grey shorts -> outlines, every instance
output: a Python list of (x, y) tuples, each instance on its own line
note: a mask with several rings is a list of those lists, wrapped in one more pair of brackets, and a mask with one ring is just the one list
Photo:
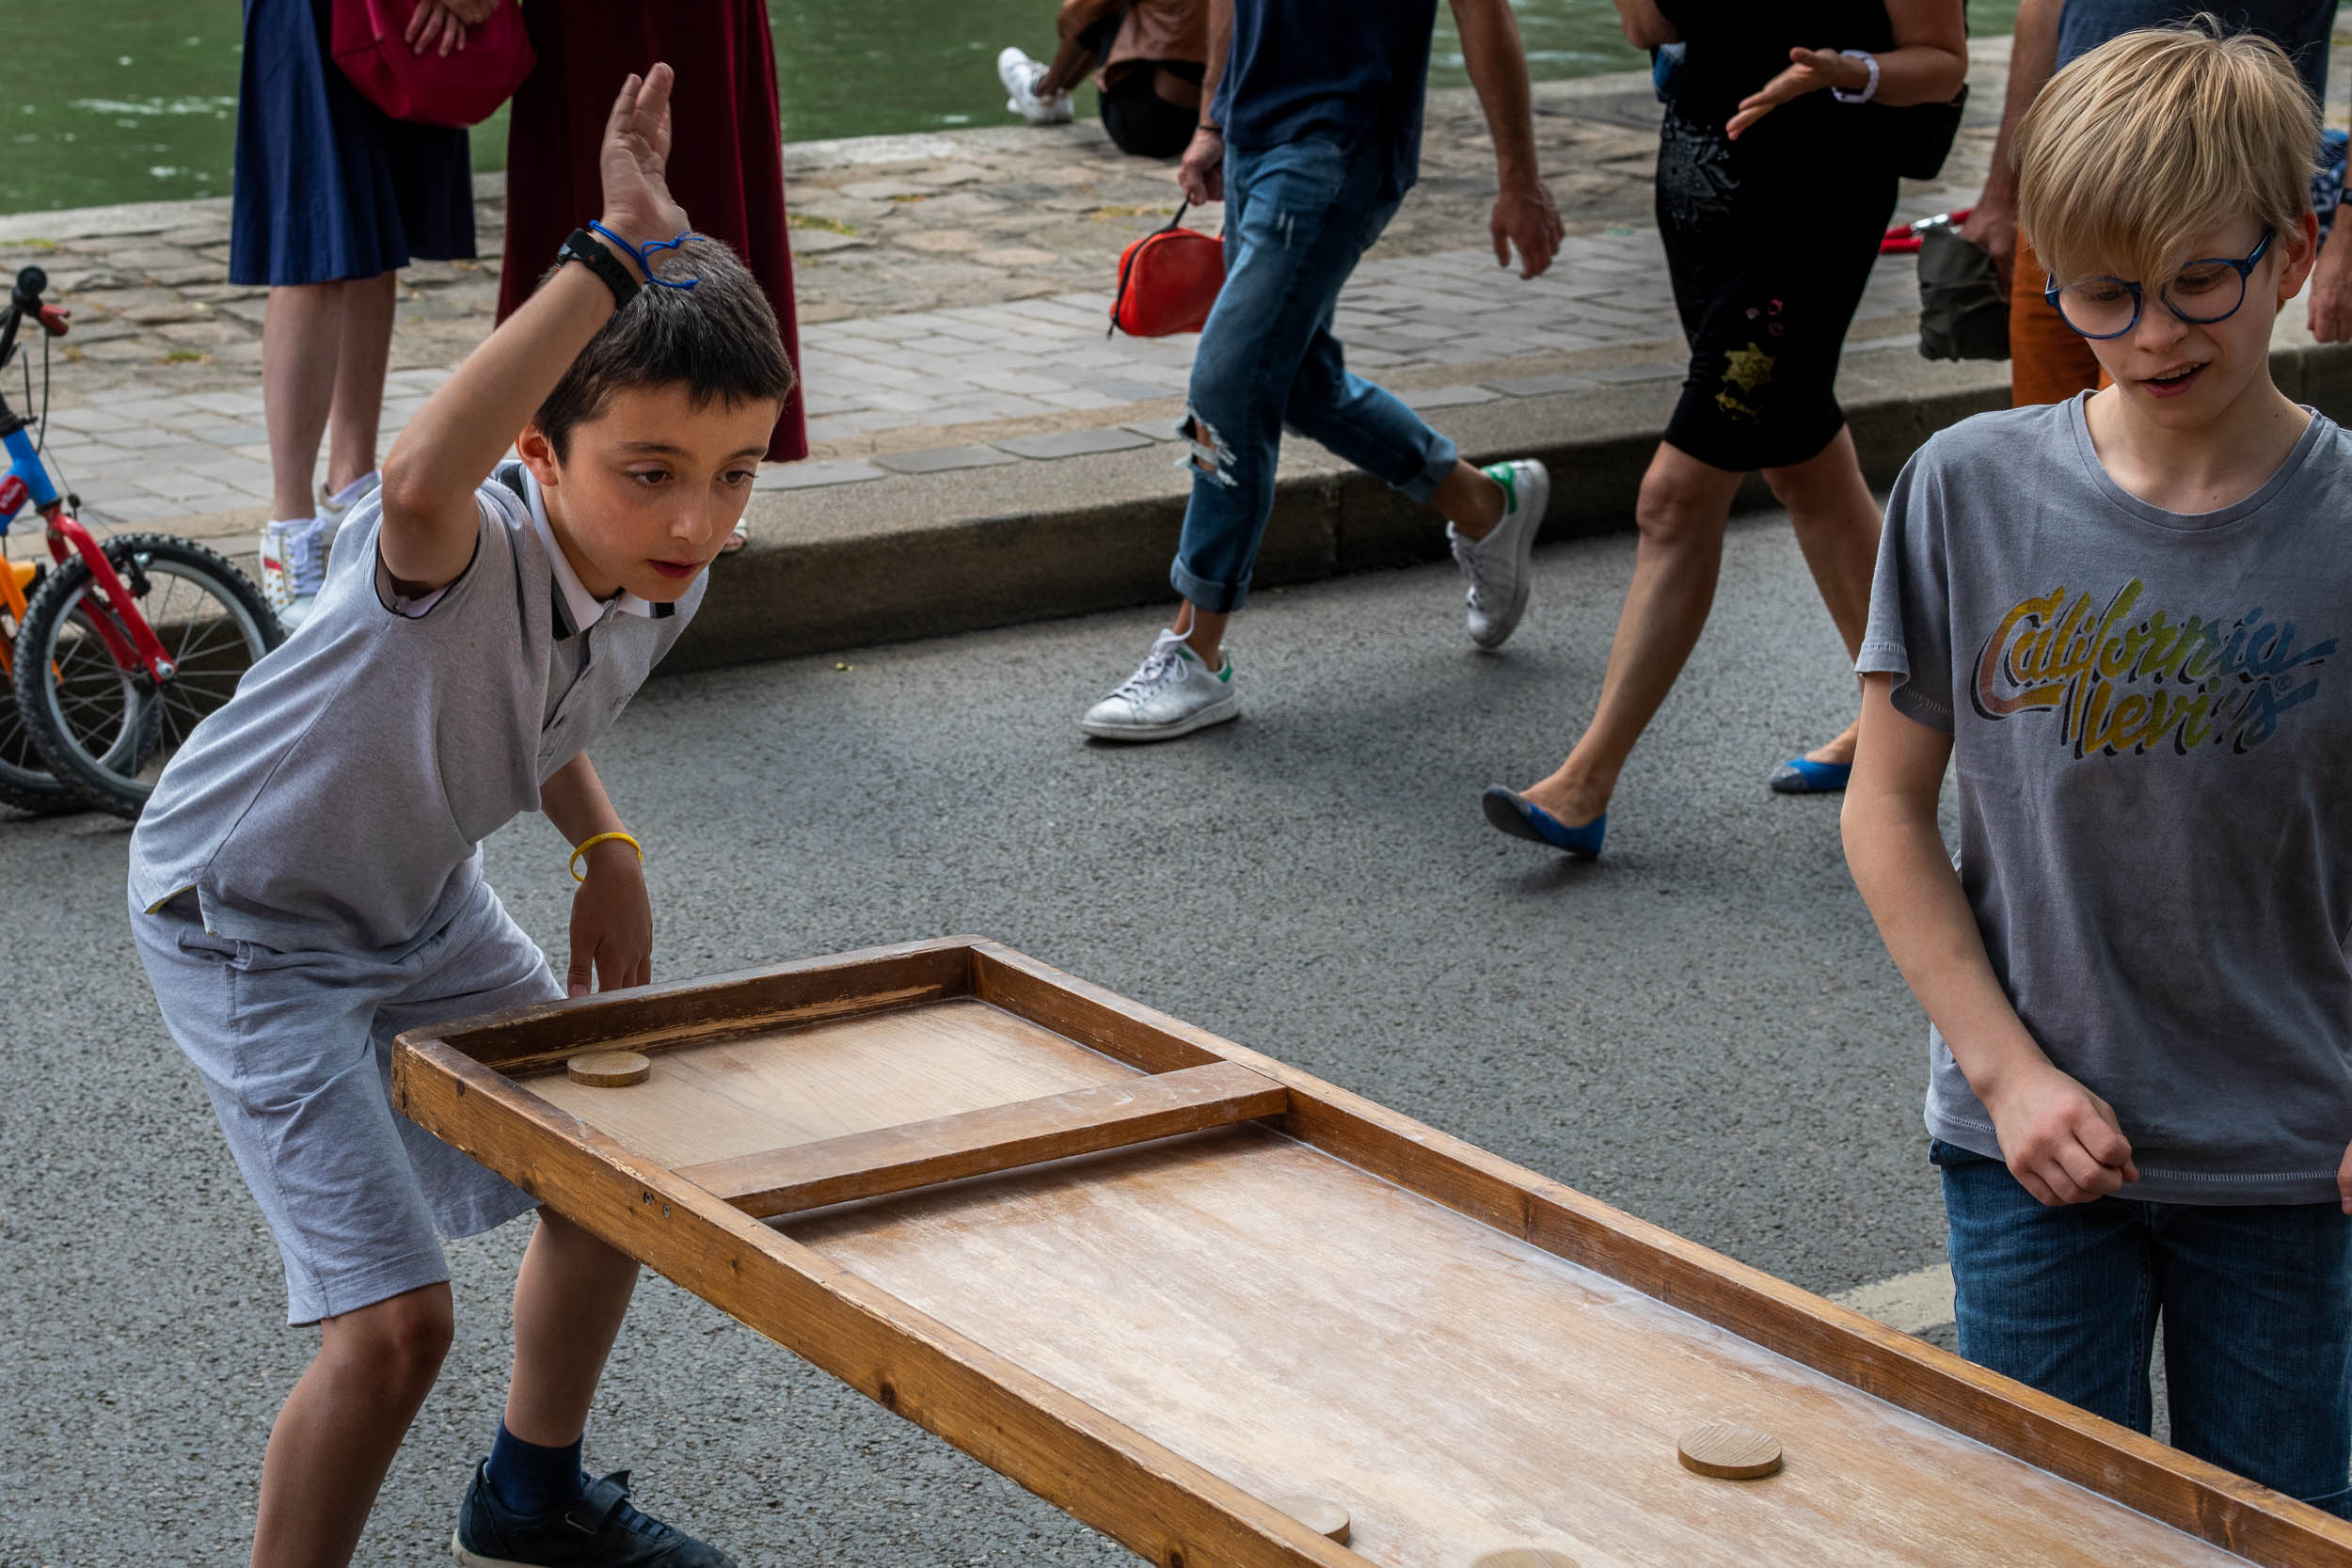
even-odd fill
[(485, 1231), (535, 1206), (531, 1196), (396, 1113), (389, 1096), (390, 1047), (398, 1033), (461, 1016), (559, 998), (564, 993), (542, 954), (485, 885), (443, 927), (389, 952), (282, 951), (207, 933), (188, 894), (152, 913), (132, 911), (136, 942), (169, 1033), (199, 1069), (240, 1169), (278, 1240), (284, 1263), (292, 1324), (333, 1317), (449, 1277), (439, 1241)]

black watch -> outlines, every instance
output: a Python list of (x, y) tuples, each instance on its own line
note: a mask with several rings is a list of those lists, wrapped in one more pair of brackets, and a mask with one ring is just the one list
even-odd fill
[(608, 248), (584, 230), (575, 229), (558, 249), (558, 265), (565, 261), (579, 261), (603, 280), (613, 295), (616, 310), (627, 306), (640, 291), (642, 285)]

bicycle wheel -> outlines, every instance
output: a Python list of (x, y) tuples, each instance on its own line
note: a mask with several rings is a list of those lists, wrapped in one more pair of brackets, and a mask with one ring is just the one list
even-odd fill
[(54, 571), (30, 599), (16, 647), (16, 704), (39, 752), (57, 777), (98, 808), (132, 818), (139, 814), (165, 767), (205, 717), (226, 705), (246, 670), (283, 641), (283, 632), (258, 588), (225, 558), (206, 546), (167, 534), (128, 534), (107, 540), (103, 548), (176, 669), (173, 678), (159, 687), (141, 667), (124, 667), (112, 653), (113, 611), (95, 589), (87, 566), (77, 558)]
[[(0, 682), (0, 803), (35, 814), (51, 815), (86, 809), (85, 800), (72, 788), (56, 778), (42, 759), (19, 711), (11, 681)], [(12, 653), (19, 629), (15, 616), (6, 605), (0, 605), (0, 652)], [(0, 660), (12, 670), (12, 658)]]

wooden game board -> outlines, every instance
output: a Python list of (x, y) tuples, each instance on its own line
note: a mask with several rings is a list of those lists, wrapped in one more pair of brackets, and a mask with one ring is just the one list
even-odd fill
[[(1472, 1568), (1476, 1564), (1999, 1568), (2066, 1564), (2352, 1564), (2352, 1526), (2074, 1410), (1283, 1065), (977, 939), (944, 939), (505, 1013), (403, 1037), (394, 1091), (405, 1113), (678, 1284), (1166, 1568)], [(1677, 1464), (1677, 1439), (1711, 1420), (1762, 1429), (1785, 1445), (1786, 1467), (1761, 1481), (1711, 1480)], [(644, 1053), (652, 1073), (628, 1088), (572, 1083), (566, 1059), (608, 1049)], [(1343, 1546), (1271, 1503), (1303, 1497), (1339, 1505), (1353, 1526)]]

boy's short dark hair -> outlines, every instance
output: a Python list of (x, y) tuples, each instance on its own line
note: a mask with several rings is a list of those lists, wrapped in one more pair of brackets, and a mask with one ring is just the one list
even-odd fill
[(626, 388), (683, 385), (697, 408), (718, 400), (732, 407), (746, 402), (786, 399), (795, 385), (795, 372), (783, 347), (775, 314), (756, 279), (730, 247), (716, 239), (697, 237), (654, 257), (658, 277), (699, 279), (691, 291), (647, 284), (598, 331), (536, 411), (534, 421), (561, 459), (574, 427), (599, 416), (612, 392)]

